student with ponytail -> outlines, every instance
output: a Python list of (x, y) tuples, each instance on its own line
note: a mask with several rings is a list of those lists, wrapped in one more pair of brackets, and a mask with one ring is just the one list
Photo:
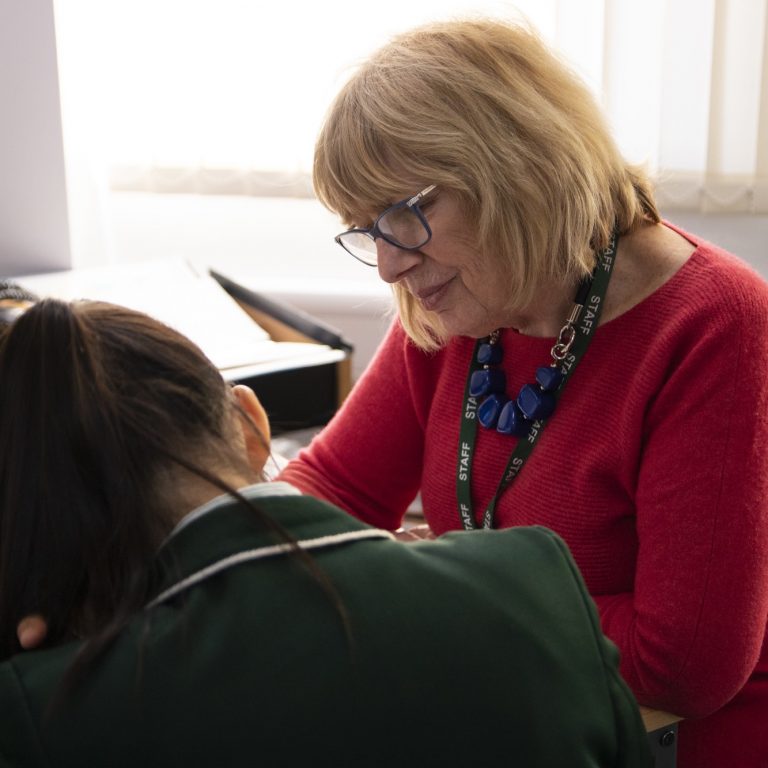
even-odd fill
[[(105, 303), (43, 301), (32, 306), (0, 336), (0, 766), (143, 766), (323, 765), (346, 766), (489, 765), (501, 760), (527, 766), (647, 765), (649, 748), (635, 702), (618, 673), (617, 649), (600, 632), (597, 614), (564, 543), (544, 528), (448, 534), (437, 541), (406, 544), (282, 483), (259, 483), (269, 449), (267, 419), (254, 393), (246, 387), (229, 388), (203, 354), (186, 338), (144, 315)], [(36, 611), (45, 616), (49, 627), (42, 648), (22, 653), (16, 634), (18, 621)]]

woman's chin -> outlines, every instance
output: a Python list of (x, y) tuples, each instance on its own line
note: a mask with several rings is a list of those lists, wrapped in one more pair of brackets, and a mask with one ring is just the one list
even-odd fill
[(447, 312), (439, 315), (441, 325), (450, 337), (459, 336), (468, 337), (477, 339), (486, 337), (498, 327), (491, 324), (487, 321), (471, 322), (457, 318), (450, 317)]

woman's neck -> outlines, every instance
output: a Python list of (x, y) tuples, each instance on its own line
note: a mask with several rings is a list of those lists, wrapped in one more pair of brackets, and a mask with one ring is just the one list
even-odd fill
[(515, 314), (508, 326), (523, 335), (534, 337), (556, 337), (570, 314), (577, 288), (577, 280), (564, 283), (557, 283), (553, 282), (542, 286), (528, 307)]
[[(695, 250), (695, 246), (683, 237), (663, 224), (647, 224), (619, 239), (617, 256), (600, 321), (603, 324), (625, 313), (641, 302), (674, 276)], [(576, 290), (576, 280), (565, 284), (550, 284), (543, 286), (529, 307), (515, 315), (509, 325), (522, 334), (535, 337), (556, 337), (570, 314)]]
[(620, 238), (614, 270), (601, 319), (601, 324), (608, 322), (632, 309), (670, 280), (687, 261), (696, 249), (695, 245), (665, 225), (648, 223)]

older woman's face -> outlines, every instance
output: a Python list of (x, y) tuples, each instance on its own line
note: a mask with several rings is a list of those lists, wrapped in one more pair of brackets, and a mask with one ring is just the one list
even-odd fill
[(492, 255), (482, 254), (477, 246), (474, 230), (456, 197), (438, 189), (434, 196), (430, 195), (420, 206), (432, 230), (432, 239), (419, 251), (408, 251), (397, 248), (380, 238), (376, 240), (378, 256), (378, 271), (384, 281), (401, 285), (421, 304), (422, 308), (438, 315), (446, 331), (451, 335), (484, 336), (496, 328), (514, 326), (514, 319), (507, 305), (507, 279), (501, 260)]

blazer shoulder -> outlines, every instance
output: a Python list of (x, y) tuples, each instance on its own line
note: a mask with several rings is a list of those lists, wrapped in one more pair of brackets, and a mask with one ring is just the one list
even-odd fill
[(11, 659), (0, 664), (0, 732), (0, 768), (23, 765), (27, 768), (49, 766), (42, 747), (38, 730), (34, 723), (23, 682), (18, 672), (15, 661)]

